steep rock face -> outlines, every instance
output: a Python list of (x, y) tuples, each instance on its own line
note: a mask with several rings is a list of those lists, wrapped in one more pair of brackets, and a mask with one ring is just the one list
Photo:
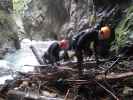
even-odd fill
[(17, 47), (15, 48), (19, 48), (20, 46), (19, 44), (15, 45), (15, 41), (18, 41), (17, 31), (17, 27), (13, 18), (13, 13), (12, 15), (13, 7), (12, 0), (0, 0), (0, 58), (6, 53), (7, 49), (8, 48), (12, 48), (10, 49)]
[(13, 4), (12, 0), (0, 0), (0, 9), (8, 13), (12, 13), (11, 12), (13, 8)]
[(81, 1), (73, 0), (54, 0), (54, 3), (53, 0), (33, 0), (28, 4), (28, 8), (25, 12), (24, 23), (25, 21), (25, 28), (28, 33), (30, 32), (44, 33), (47, 37), (50, 33), (51, 34), (67, 33), (68, 34), (70, 30), (77, 32), (75, 31), (79, 30), (79, 27), (82, 27), (84, 22), (87, 23), (86, 20), (86, 19), (88, 20), (89, 15), (91, 15), (90, 11), (89, 11), (91, 7), (88, 7), (92, 4), (87, 1), (89, 0), (79, 0)]
[[(82, 30), (88, 28), (92, 27), (103, 15), (104, 17), (105, 12), (104, 11), (109, 8), (113, 8), (116, 5), (118, 5), (119, 9), (124, 10), (126, 9), (129, 3), (130, 5), (131, 0), (108, 0), (65, 0), (30, 0), (32, 1), (28, 4), (28, 8), (25, 12), (24, 21), (26, 32), (33, 36), (36, 33), (41, 34), (41, 37), (45, 37), (53, 35), (54, 34), (55, 38), (57, 34), (63, 34), (70, 35), (77, 32)], [(111, 23), (111, 25), (113, 20), (115, 22), (114, 27), (116, 27), (116, 26), (119, 21), (117, 18), (122, 14), (118, 13), (117, 15), (109, 19), (108, 18), (108, 23)], [(116, 17), (116, 20), (113, 18)]]
[(28, 8), (25, 12), (24, 21), (25, 23), (24, 24), (26, 32), (30, 34), (27, 35), (31, 36), (29, 35), (34, 35), (34, 33), (38, 33), (39, 35), (42, 34), (47, 33), (44, 35), (48, 36), (52, 34), (57, 34), (59, 31), (61, 26), (68, 20), (69, 20), (68, 12), (67, 11), (64, 4), (64, 0), (54, 0), (54, 3), (53, 0), (33, 0), (28, 4)]
[(71, 0), (71, 1), (67, 7), (69, 14), (70, 17), (68, 22), (63, 25), (60, 32), (61, 33), (71, 34), (72, 32), (72, 34), (81, 30), (89, 27), (90, 25), (90, 23), (89, 23), (92, 17), (93, 13), (93, 8), (92, 10), (93, 6), (92, 7), (93, 2), (90, 0)]

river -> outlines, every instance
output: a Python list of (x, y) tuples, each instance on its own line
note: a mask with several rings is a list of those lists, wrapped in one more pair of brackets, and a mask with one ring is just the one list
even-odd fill
[(30, 41), (29, 39), (25, 39), (21, 42), (21, 46), (22, 46), (20, 50), (14, 51), (13, 53), (9, 53), (5, 56), (3, 60), (0, 60), (0, 71), (1, 69), (0, 76), (0, 84), (4, 84), (5, 80), (10, 79), (12, 79), (15, 74), (13, 74), (17, 71), (24, 72), (32, 71), (35, 69), (31, 66), (25, 66), (28, 65), (37, 65), (39, 64), (31, 50), (30, 47), (32, 44), (37, 50), (39, 55), (42, 56), (45, 51), (46, 51), (48, 47), (53, 41), (34, 41), (36, 40)]

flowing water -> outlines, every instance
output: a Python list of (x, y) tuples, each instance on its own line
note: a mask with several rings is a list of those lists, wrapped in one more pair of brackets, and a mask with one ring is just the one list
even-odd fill
[(11, 79), (13, 78), (13, 74), (17, 71), (25, 72), (32, 71), (33, 71), (34, 68), (31, 66), (25, 66), (28, 65), (37, 65), (39, 64), (31, 50), (30, 47), (32, 45), (36, 48), (40, 56), (42, 56), (45, 51), (46, 51), (48, 47), (53, 41), (43, 41), (45, 42), (39, 41), (31, 41), (27, 39), (25, 39), (21, 42), (22, 48), (20, 50), (16, 51), (13, 53), (11, 53), (7, 54), (3, 60), (0, 60), (0, 84), (2, 84), (6, 81), (4, 80)]

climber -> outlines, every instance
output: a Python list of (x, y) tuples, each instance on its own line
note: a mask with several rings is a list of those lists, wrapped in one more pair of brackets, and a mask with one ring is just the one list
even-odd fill
[(109, 26), (104, 26), (99, 30), (95, 28), (89, 29), (88, 29), (79, 33), (72, 37), (72, 49), (75, 51), (78, 62), (79, 70), (80, 72), (82, 69), (81, 67), (83, 59), (83, 54), (85, 54), (92, 55), (92, 51), (90, 47), (90, 46), (93, 41), (93, 45), (95, 56), (96, 61), (98, 64), (97, 52), (97, 50), (96, 50), (98, 42), (102, 40), (108, 40), (110, 38), (111, 34), (111, 30)]
[(43, 61), (45, 62), (43, 63), (50, 64), (54, 65), (56, 62), (56, 65), (59, 60), (60, 60), (60, 56), (59, 55), (61, 50), (62, 50), (66, 51), (64, 50), (69, 47), (68, 46), (67, 40), (63, 40), (65, 39), (62, 40), (58, 42), (57, 41), (52, 43), (49, 47), (47, 51), (46, 51), (42, 57)]

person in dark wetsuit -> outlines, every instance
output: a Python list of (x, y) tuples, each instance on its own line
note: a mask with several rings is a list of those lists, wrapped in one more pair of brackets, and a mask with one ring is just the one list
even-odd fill
[(75, 52), (77, 57), (78, 63), (78, 67), (81, 74), (82, 69), (81, 65), (83, 60), (83, 54), (87, 52), (90, 52), (91, 55), (92, 51), (91, 52), (90, 46), (91, 42), (93, 42), (93, 46), (95, 53), (94, 51), (95, 55), (97, 64), (98, 62), (98, 61), (96, 49), (97, 49), (96, 47), (99, 41), (102, 40), (106, 40), (110, 38), (111, 34), (111, 29), (107, 26), (105, 26), (100, 29), (102, 30), (98, 30), (94, 28), (92, 29), (83, 31), (76, 35), (72, 37), (72, 50), (73, 48)]
[(53, 64), (56, 63), (60, 60), (59, 54), (61, 50), (65, 50), (66, 49), (68, 44), (67, 45), (67, 41), (63, 40), (62, 40), (58, 42), (53, 42), (49, 47), (47, 51), (46, 51), (42, 57), (42, 58), (44, 62), (44, 63), (49, 64), (55, 65)]
[(42, 57), (44, 62), (44, 63), (49, 64), (55, 64), (53, 63), (59, 61), (59, 53), (60, 49), (59, 44), (58, 42), (55, 42), (51, 44), (48, 49), (44, 54)]

